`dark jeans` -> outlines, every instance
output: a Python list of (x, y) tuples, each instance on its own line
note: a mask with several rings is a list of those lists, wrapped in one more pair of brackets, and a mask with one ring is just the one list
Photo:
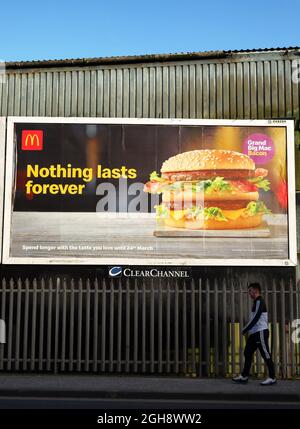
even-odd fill
[(275, 370), (268, 344), (269, 335), (269, 331), (268, 329), (260, 331), (250, 335), (247, 340), (244, 352), (245, 359), (244, 368), (242, 372), (242, 376), (247, 377), (249, 376), (253, 355), (258, 348), (267, 366), (270, 378), (275, 378)]

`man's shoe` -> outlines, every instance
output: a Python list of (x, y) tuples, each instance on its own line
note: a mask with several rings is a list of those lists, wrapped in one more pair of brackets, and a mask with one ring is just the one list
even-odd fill
[(239, 383), (244, 384), (248, 382), (248, 377), (245, 377), (241, 375), (238, 376), (233, 378), (232, 377), (232, 381), (236, 383)]
[(276, 384), (277, 382), (276, 378), (272, 379), (274, 378), (267, 378), (267, 379), (260, 383), (260, 385), (266, 386)]

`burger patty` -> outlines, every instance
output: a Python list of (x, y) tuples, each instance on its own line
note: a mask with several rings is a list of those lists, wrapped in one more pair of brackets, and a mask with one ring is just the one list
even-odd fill
[[(202, 207), (217, 207), (221, 209), (228, 210), (236, 210), (244, 208), (246, 208), (248, 204), (251, 200), (237, 200), (233, 201), (203, 201), (203, 203)], [(190, 208), (194, 206), (195, 206), (195, 202), (191, 201), (185, 201), (187, 202), (181, 201), (183, 202), (169, 202), (171, 203), (164, 202), (163, 205), (169, 209), (172, 210), (182, 210)], [(197, 205), (201, 206), (200, 204)]]
[(162, 173), (162, 177), (168, 180), (175, 181), (192, 181), (210, 179), (217, 177), (223, 177), (229, 179), (247, 179), (255, 177), (255, 170), (245, 170), (233, 169), (231, 170), (202, 170), (192, 171), (172, 172)]

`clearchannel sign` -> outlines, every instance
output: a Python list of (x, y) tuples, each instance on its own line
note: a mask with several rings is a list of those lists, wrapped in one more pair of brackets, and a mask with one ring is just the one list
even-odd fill
[(119, 266), (114, 266), (109, 268), (109, 276), (117, 278), (118, 277), (131, 277), (138, 278), (136, 277), (149, 278), (189, 278), (190, 274), (189, 270), (171, 269), (162, 269), (156, 268), (138, 269), (128, 268), (130, 267), (123, 268)]

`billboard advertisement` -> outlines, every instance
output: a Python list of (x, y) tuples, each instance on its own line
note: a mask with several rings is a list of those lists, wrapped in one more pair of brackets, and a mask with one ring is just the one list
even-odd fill
[(15, 118), (8, 118), (7, 139), (4, 244), (3, 263), (12, 263), (172, 265), (296, 265), (295, 195), (293, 121), (240, 120), (181, 120), (89, 118)]

